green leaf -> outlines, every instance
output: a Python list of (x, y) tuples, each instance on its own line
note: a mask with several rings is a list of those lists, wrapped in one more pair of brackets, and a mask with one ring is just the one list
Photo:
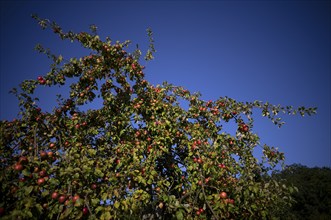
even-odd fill
[(119, 208), (120, 204), (117, 200), (114, 204), (114, 206), (117, 210)]
[(177, 220), (183, 220), (184, 218), (183, 211), (184, 210), (180, 209), (176, 212), (176, 216)]
[(28, 196), (32, 191), (33, 190), (33, 186), (28, 186), (30, 187), (25, 187), (25, 195)]

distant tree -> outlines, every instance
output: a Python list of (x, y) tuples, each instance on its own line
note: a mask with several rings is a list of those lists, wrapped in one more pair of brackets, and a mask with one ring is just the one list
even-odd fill
[(294, 164), (287, 167), (282, 171), (274, 174), (273, 177), (277, 180), (281, 179), (286, 180), (286, 184), (294, 186), (299, 190), (294, 191), (292, 195), (295, 201), (294, 205), (285, 212), (284, 213), (284, 217), (287, 216), (286, 218), (291, 219), (331, 219), (331, 169), (326, 167), (321, 168), (317, 167), (311, 168), (298, 164)]
[[(13, 92), (19, 99), (21, 111), (19, 117), (13, 121), (1, 120), (0, 159), (0, 178), (1, 182), (0, 215), (5, 219), (189, 219), (270, 219), (279, 215), (292, 201), (290, 195), (292, 188), (273, 180), (261, 178), (284, 160), (284, 155), (275, 148), (260, 144), (260, 138), (253, 131), (252, 109), (260, 109), (263, 115), (279, 126), (283, 123), (280, 118), (276, 118), (279, 112), (290, 114), (299, 113), (303, 115), (315, 113), (315, 108), (298, 108), (276, 106), (258, 101), (252, 102), (239, 102), (227, 97), (222, 97), (215, 101), (201, 101), (199, 94), (193, 94), (184, 88), (166, 83), (155, 86), (144, 80), (144, 68), (140, 63), (141, 50), (136, 50), (131, 53), (125, 50), (129, 43), (112, 42), (109, 37), (104, 41), (100, 40), (95, 26), (91, 27), (91, 33), (64, 31), (56, 23), (35, 17), (43, 29), (49, 27), (62, 39), (79, 42), (82, 46), (91, 50), (91, 55), (66, 60), (61, 56), (56, 56), (40, 45), (35, 48), (45, 54), (54, 61), (48, 73), (33, 80), (26, 80)], [(48, 87), (65, 84), (69, 78), (76, 78), (76, 83), (72, 79), (68, 97), (59, 96), (58, 101), (52, 112), (47, 112), (37, 105), (39, 99), (33, 98), (34, 90), (38, 87)], [(149, 29), (150, 46), (145, 57), (146, 61), (152, 59), (154, 50), (152, 33)], [(237, 128), (236, 133), (231, 135), (224, 130), (222, 126), (231, 121)], [(95, 102), (102, 100), (103, 106), (85, 111), (81, 107)], [(252, 152), (257, 148), (263, 152), (263, 160), (258, 161)]]

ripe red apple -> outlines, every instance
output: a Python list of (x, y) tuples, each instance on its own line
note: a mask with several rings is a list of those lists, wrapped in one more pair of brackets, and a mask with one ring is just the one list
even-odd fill
[(64, 203), (66, 199), (66, 196), (65, 195), (61, 195), (58, 199), (59, 203)]
[(41, 151), (40, 153), (40, 157), (43, 159), (47, 158), (47, 153), (45, 151)]
[(91, 185), (91, 189), (95, 190), (97, 187), (97, 185), (98, 184), (94, 183)]
[(87, 207), (85, 207), (82, 209), (83, 215), (87, 215), (88, 213), (89, 212)]
[(223, 192), (220, 193), (220, 198), (222, 199), (226, 199), (227, 197), (227, 193), (223, 191)]
[(80, 196), (79, 195), (75, 195), (72, 199), (73, 204), (74, 203), (79, 199), (80, 199)]
[(203, 163), (203, 160), (200, 158), (198, 158), (197, 161), (200, 165), (201, 164)]
[(37, 184), (40, 185), (41, 185), (45, 183), (45, 179), (44, 178), (40, 178), (37, 180)]
[(218, 167), (221, 168), (225, 168), (227, 167), (223, 164), (219, 164)]
[(47, 152), (48, 157), (52, 158), (54, 154), (51, 150), (50, 152)]
[(229, 204), (234, 204), (234, 200), (233, 199), (229, 199), (229, 198), (224, 201)]
[(50, 143), (50, 148), (54, 148), (55, 147), (55, 143)]
[(249, 129), (248, 125), (244, 124), (240, 124), (239, 126), (239, 130), (242, 132), (248, 132), (249, 130)]
[(51, 196), (52, 199), (57, 199), (59, 195), (57, 192), (53, 192)]
[(14, 168), (16, 171), (20, 171), (23, 170), (23, 165), (19, 163), (16, 163), (14, 167)]
[(46, 80), (45, 79), (41, 79), (40, 81), (39, 79), (39, 83), (42, 85), (46, 84)]

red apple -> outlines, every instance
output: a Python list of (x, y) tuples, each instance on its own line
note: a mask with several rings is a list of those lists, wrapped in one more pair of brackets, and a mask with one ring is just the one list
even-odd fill
[(14, 168), (16, 171), (20, 171), (23, 170), (23, 165), (19, 163), (16, 163), (14, 167)]
[(80, 196), (79, 195), (75, 195), (72, 199), (73, 204), (74, 203), (79, 199), (80, 199)]
[(37, 184), (40, 185), (41, 185), (45, 183), (45, 179), (44, 178), (40, 178), (37, 180)]
[(45, 151), (41, 151), (40, 153), (40, 157), (43, 159), (47, 158), (47, 153)]
[(51, 196), (52, 199), (57, 199), (59, 195), (57, 192), (53, 192)]
[(64, 203), (66, 199), (66, 196), (65, 195), (61, 195), (58, 199), (59, 203)]
[(91, 189), (95, 190), (97, 187), (97, 185), (98, 184), (94, 183), (91, 185)]
[(227, 197), (227, 193), (225, 192), (221, 192), (220, 195), (221, 200), (222, 199), (226, 199)]
[(50, 152), (47, 152), (48, 157), (52, 158), (54, 154), (51, 150)]
[(221, 168), (225, 168), (227, 167), (223, 164), (219, 164), (218, 167)]
[(82, 209), (83, 215), (87, 215), (88, 213), (89, 212), (87, 207), (85, 207)]
[(229, 204), (234, 204), (234, 200), (233, 199), (229, 199), (229, 198), (224, 201)]

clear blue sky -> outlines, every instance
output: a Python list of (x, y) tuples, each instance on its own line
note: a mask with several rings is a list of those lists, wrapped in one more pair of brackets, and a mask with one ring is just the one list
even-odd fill
[[(90, 24), (96, 24), (99, 28), (99, 33), (102, 39), (109, 35), (113, 40), (133, 40), (133, 48), (137, 42), (145, 49), (148, 43), (145, 30), (148, 26), (153, 29), (156, 49), (155, 60), (146, 64), (147, 79), (155, 85), (166, 81), (183, 86), (192, 91), (201, 91), (204, 100), (215, 99), (221, 96), (227, 96), (240, 101), (268, 101), (274, 104), (318, 107), (318, 115), (311, 117), (285, 117), (286, 123), (280, 130), (268, 120), (256, 115), (256, 123), (254, 130), (262, 137), (262, 142), (277, 147), (286, 154), (286, 164), (299, 163), (309, 166), (331, 166), (330, 137), (330, 70), (331, 50), (330, 19), (331, 7), (329, 1), (50, 1), (1, 1), (1, 24), (0, 37), (1, 49), (1, 94), (0, 119), (14, 119), (18, 111), (16, 99), (7, 92), (25, 79), (35, 79), (39, 75), (47, 74), (49, 62), (44, 56), (36, 53), (33, 49), (36, 44), (40, 43), (67, 58), (89, 54), (76, 44), (62, 42), (50, 31), (42, 31), (30, 16), (34, 12), (41, 17), (54, 20), (66, 30), (87, 31)], [(46, 110), (51, 110), (55, 103), (55, 90), (48, 92), (38, 89), (38, 93), (41, 97), (41, 105)]]

